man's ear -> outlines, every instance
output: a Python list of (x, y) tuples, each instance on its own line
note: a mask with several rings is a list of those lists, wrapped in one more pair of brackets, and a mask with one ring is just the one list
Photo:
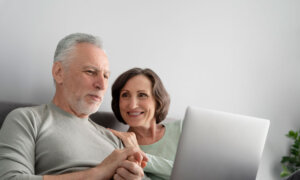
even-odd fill
[(53, 65), (52, 69), (52, 73), (53, 77), (57, 84), (62, 84), (63, 82), (63, 70), (62, 63), (58, 61), (59, 62), (55, 62)]

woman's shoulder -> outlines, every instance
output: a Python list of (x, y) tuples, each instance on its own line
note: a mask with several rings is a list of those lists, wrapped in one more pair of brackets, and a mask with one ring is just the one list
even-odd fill
[(170, 121), (164, 122), (162, 123), (167, 129), (171, 129), (181, 132), (182, 130), (182, 125), (183, 121), (181, 120), (174, 120)]
[(171, 137), (173, 139), (177, 139), (179, 138), (182, 131), (182, 121), (180, 120), (173, 120), (175, 121), (170, 121), (163, 123), (162, 123), (165, 127), (166, 128), (165, 135), (163, 136), (167, 137)]

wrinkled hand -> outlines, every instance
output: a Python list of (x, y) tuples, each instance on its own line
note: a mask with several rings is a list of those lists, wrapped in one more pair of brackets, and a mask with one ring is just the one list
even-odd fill
[(121, 163), (119, 168), (116, 171), (116, 172), (113, 177), (114, 179), (115, 180), (141, 180), (143, 178), (144, 174), (143, 170), (137, 163), (127, 160), (126, 160)]
[(147, 164), (148, 159), (147, 157), (143, 151), (141, 150), (137, 141), (136, 136), (134, 132), (122, 132), (111, 129), (109, 129), (114, 135), (121, 139), (125, 147), (133, 147), (137, 148), (142, 152), (143, 158), (142, 157), (141, 161), (136, 160), (137, 157), (130, 156), (128, 159), (130, 161), (137, 162), (143, 169)]
[[(135, 162), (140, 161), (142, 161), (144, 155), (142, 154), (145, 154), (139, 150), (141, 149), (131, 147), (130, 148), (118, 149), (114, 150), (110, 155), (103, 160), (101, 164), (100, 164), (96, 167), (98, 172), (102, 172), (102, 178), (106, 179), (110, 179), (116, 172), (120, 171), (122, 177), (124, 176), (124, 172), (126, 172), (125, 176), (127, 177), (135, 177), (132, 179), (139, 179), (139, 178), (144, 176), (143, 170), (139, 165), (139, 164)], [(133, 157), (135, 161), (129, 161), (128, 159), (129, 157)], [(117, 170), (120, 169), (121, 167), (121, 170)]]
[(136, 136), (134, 132), (122, 132), (111, 129), (109, 129), (114, 135), (120, 138), (125, 146), (126, 147), (135, 147), (139, 148), (139, 145), (137, 141)]
[(113, 177), (114, 179), (115, 180), (140, 180), (143, 178), (144, 174), (141, 164), (142, 160), (143, 160), (143, 156), (145, 156), (143, 151), (139, 151), (141, 152), (136, 152), (132, 155), (128, 157), (128, 159), (124, 161), (120, 164)]

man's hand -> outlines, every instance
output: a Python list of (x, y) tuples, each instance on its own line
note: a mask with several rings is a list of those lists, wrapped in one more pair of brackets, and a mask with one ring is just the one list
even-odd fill
[(136, 157), (130, 156), (128, 160), (135, 162), (133, 161), (136, 161), (143, 169), (147, 164), (148, 159), (147, 157), (143, 151), (141, 150), (137, 141), (136, 136), (134, 132), (122, 132), (111, 129), (109, 129), (114, 135), (121, 139), (125, 147), (134, 147), (139, 149), (142, 153), (141, 153), (143, 157), (140, 160), (140, 157), (134, 156)]
[(121, 163), (119, 168), (117, 170), (115, 175), (113, 176), (114, 180), (139, 180), (143, 178), (144, 174), (143, 170), (138, 164), (128, 160), (126, 160)]
[[(103, 173), (104, 177), (100, 177), (106, 179), (112, 178), (114, 174), (115, 174), (117, 169), (120, 167), (122, 167), (122, 163), (130, 157), (132, 156), (135, 158), (137, 158), (135, 162), (130, 162), (129, 164), (133, 164), (130, 167), (129, 172), (135, 172), (140, 170), (143, 171), (141, 167), (138, 166), (138, 163), (137, 165), (136, 161), (140, 161), (141, 157), (142, 157), (140, 149), (131, 147), (130, 148), (118, 149), (115, 150), (108, 156), (97, 166), (96, 167), (97, 171)], [(138, 170), (135, 169), (138, 167)], [(125, 168), (127, 167), (129, 166), (125, 166)]]

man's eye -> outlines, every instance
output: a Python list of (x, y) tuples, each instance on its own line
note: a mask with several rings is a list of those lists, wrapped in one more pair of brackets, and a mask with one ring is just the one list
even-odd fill
[(91, 70), (88, 70), (86, 71), (85, 72), (90, 75), (95, 75), (96, 73), (95, 72)]
[(103, 75), (105, 79), (108, 79), (109, 77), (109, 75), (107, 74), (105, 74)]

